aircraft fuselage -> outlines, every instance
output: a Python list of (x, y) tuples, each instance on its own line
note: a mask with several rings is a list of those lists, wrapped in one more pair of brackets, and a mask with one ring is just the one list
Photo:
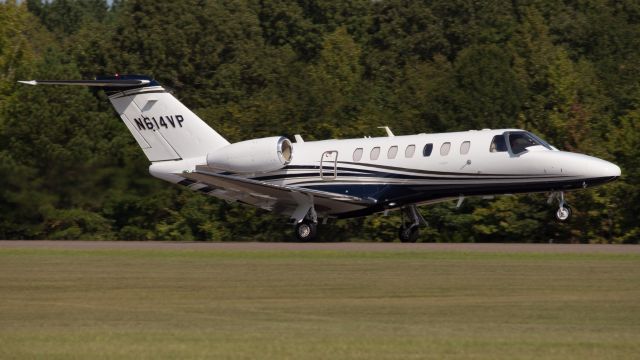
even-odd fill
[[(518, 129), (502, 129), (416, 135), (300, 142), (294, 144), (292, 161), (284, 169), (264, 174), (252, 174), (251, 178), (276, 184), (287, 185), (375, 199), (376, 206), (347, 214), (331, 214), (340, 217), (358, 216), (415, 203), (433, 203), (461, 196), (492, 195), (570, 190), (588, 187), (612, 181), (620, 175), (620, 169), (615, 164), (590, 156), (557, 150), (547, 144), (530, 146), (516, 154), (509, 143), (510, 134), (530, 134)], [(505, 136), (504, 148), (490, 149), (496, 136)]]

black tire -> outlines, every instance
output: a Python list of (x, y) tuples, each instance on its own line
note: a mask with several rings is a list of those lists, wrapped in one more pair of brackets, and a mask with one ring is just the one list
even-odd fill
[(417, 240), (419, 236), (419, 225), (404, 225), (400, 227), (399, 232), (399, 238), (401, 242), (406, 243), (415, 243)]
[(565, 204), (559, 208), (556, 213), (556, 219), (562, 222), (568, 221), (570, 218), (572, 214), (572, 210), (570, 206)]
[(317, 225), (313, 222), (308, 220), (304, 220), (296, 225), (295, 228), (295, 236), (298, 241), (303, 242), (309, 242), (314, 241), (316, 236), (317, 230)]

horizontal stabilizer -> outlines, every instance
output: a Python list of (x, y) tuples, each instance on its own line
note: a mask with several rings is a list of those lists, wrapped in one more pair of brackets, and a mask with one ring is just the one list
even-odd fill
[(29, 85), (72, 85), (96, 87), (125, 87), (129, 88), (136, 87), (142, 87), (149, 84), (152, 81), (145, 79), (118, 79), (114, 80), (41, 80), (19, 81), (18, 82)]
[(81, 86), (96, 87), (100, 88), (108, 93), (126, 91), (132, 89), (156, 86), (160, 86), (153, 78), (143, 75), (115, 75), (113, 76), (99, 76), (92, 80), (40, 80), (18, 81), (18, 82), (29, 85), (68, 85)]

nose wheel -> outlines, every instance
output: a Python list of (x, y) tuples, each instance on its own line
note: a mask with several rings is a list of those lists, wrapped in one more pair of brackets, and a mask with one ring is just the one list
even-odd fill
[(566, 221), (571, 217), (572, 213), (571, 207), (567, 204), (566, 204), (564, 196), (564, 192), (557, 192), (559, 193), (555, 193), (550, 197), (550, 201), (552, 201), (554, 197), (558, 199), (559, 204), (559, 208), (556, 212), (556, 219), (563, 222)]
[(556, 213), (556, 218), (560, 221), (566, 221), (571, 217), (572, 211), (570, 207), (568, 205), (564, 204), (565, 205), (560, 205), (560, 206)]

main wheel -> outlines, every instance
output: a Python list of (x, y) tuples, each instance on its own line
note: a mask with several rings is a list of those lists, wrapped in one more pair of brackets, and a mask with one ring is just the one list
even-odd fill
[(560, 221), (567, 221), (571, 216), (572, 212), (571, 208), (567, 205), (564, 205), (560, 206), (556, 213), (556, 218)]
[(407, 224), (400, 226), (399, 233), (399, 237), (401, 242), (406, 243), (415, 243), (417, 240), (419, 236), (419, 225), (405, 225)]
[(295, 233), (297, 241), (305, 242), (309, 242), (315, 239), (317, 227), (315, 223), (311, 221), (307, 220), (303, 220), (303, 221), (295, 225)]

